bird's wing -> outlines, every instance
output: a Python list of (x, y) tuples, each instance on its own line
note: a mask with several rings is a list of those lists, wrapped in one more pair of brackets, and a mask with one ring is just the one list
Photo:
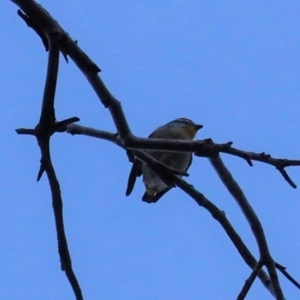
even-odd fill
[(193, 157), (193, 153), (191, 153), (190, 158), (190, 160), (185, 171), (186, 172), (187, 172), (192, 163)]
[[(136, 180), (136, 178), (142, 175), (142, 162), (134, 158), (134, 154), (133, 153), (128, 151), (127, 154), (130, 161), (133, 162), (133, 163), (128, 179), (127, 187), (126, 192), (126, 196), (128, 196), (131, 194), (135, 184)], [(155, 158), (159, 160), (159, 159), (162, 154), (161, 152), (158, 152), (152, 156), (156, 157)], [(154, 137), (153, 136), (154, 132), (151, 134), (150, 134), (148, 138)]]
[(131, 193), (134, 187), (135, 183), (137, 177), (141, 176), (142, 172), (141, 167), (141, 163), (139, 160), (135, 160), (135, 161), (132, 166), (128, 179), (127, 187), (126, 192), (126, 196), (129, 196)]

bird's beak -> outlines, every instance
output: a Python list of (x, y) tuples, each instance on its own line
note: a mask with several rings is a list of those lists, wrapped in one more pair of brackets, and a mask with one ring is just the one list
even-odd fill
[(196, 124), (195, 127), (197, 132), (199, 130), (203, 127), (203, 125)]

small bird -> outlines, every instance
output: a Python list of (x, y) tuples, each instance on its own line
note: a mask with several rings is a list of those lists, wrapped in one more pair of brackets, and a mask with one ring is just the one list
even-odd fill
[[(129, 177), (126, 193), (126, 197), (130, 195), (133, 189), (137, 177), (141, 176), (143, 173), (143, 181), (146, 188), (146, 191), (142, 198), (143, 201), (150, 203), (156, 202), (168, 191), (173, 187), (169, 186), (145, 163), (136, 159), (133, 164)], [(198, 130), (204, 126), (195, 123), (189, 119), (183, 118), (179, 118), (159, 127), (155, 131), (150, 134), (149, 138), (175, 139), (188, 140), (193, 140)], [(192, 153), (178, 152), (167, 152), (149, 150), (144, 151), (158, 161), (179, 172), (184, 173), (188, 170), (192, 162)], [(178, 175), (176, 176), (182, 177), (182, 175)]]

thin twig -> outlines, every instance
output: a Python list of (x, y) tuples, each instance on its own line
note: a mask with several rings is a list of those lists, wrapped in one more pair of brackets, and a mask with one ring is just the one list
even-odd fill
[(259, 260), (257, 264), (251, 273), (248, 279), (246, 280), (244, 285), (242, 289), (237, 298), (237, 300), (244, 300), (246, 297), (248, 293), (256, 278), (261, 270), (263, 266), (263, 264), (262, 260)]
[(280, 270), (285, 277), (290, 281), (299, 289), (300, 289), (300, 283), (295, 280), (286, 270), (286, 267), (283, 266), (278, 263), (275, 263), (276, 268)]

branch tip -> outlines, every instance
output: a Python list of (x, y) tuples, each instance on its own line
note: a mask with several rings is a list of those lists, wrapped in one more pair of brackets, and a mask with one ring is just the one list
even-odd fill
[(77, 117), (73, 117), (60, 121), (55, 122), (53, 126), (53, 132), (63, 132), (67, 130), (67, 126), (76, 122), (80, 121), (81, 120)]
[(252, 167), (253, 165), (253, 164), (250, 158), (245, 158), (245, 159), (248, 164), (248, 165)]
[(20, 128), (15, 130), (17, 134), (32, 135), (34, 135), (35, 137), (36, 133), (35, 129), (28, 129), (24, 128)]
[(292, 188), (296, 189), (297, 187), (297, 186), (292, 180), (287, 173), (283, 167), (276, 167), (276, 168), (280, 173), (283, 177), (288, 183)]
[(42, 163), (41, 165), (37, 176), (37, 182), (39, 182), (45, 170), (46, 169), (42, 167)]

